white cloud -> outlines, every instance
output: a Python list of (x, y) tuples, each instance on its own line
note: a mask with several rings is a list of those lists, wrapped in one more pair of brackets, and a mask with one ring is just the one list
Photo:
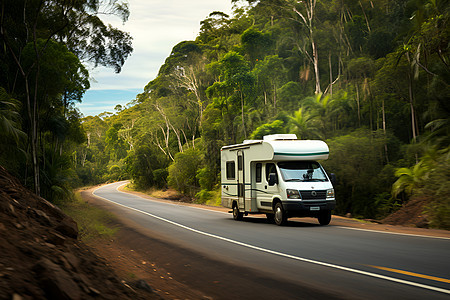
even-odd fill
[(91, 84), (91, 89), (130, 88), (142, 88), (150, 81), (156, 77), (160, 67), (175, 45), (182, 41), (195, 39), (200, 29), (200, 21), (204, 20), (211, 12), (219, 10), (230, 14), (231, 8), (231, 0), (211, 0), (207, 1), (197, 0), (129, 0), (131, 14), (129, 20), (123, 25), (119, 18), (105, 17), (105, 21), (133, 35), (133, 52), (126, 62), (120, 74), (114, 74), (113, 69), (99, 68), (91, 72), (96, 81)]
[[(134, 50), (123, 66), (121, 73), (115, 74), (113, 69), (99, 67), (90, 71), (91, 79), (91, 89), (86, 93), (82, 104), (76, 105), (84, 115), (95, 115), (104, 111), (112, 111), (117, 104), (125, 105), (144, 89), (147, 83), (156, 77), (161, 66), (175, 45), (182, 41), (195, 39), (200, 29), (200, 22), (206, 18), (212, 11), (221, 11), (231, 15), (232, 4), (230, 0), (129, 0), (131, 14), (129, 19), (124, 25), (118, 17), (107, 16), (103, 18), (105, 22), (131, 34), (133, 38), (133, 46)], [(122, 90), (127, 92), (118, 95), (116, 90)], [(111, 99), (109, 102), (104, 99)], [(130, 93), (135, 93), (132, 97)]]
[[(175, 45), (182, 41), (195, 39), (200, 29), (200, 22), (206, 18), (212, 11), (222, 11), (230, 15), (232, 5), (230, 0), (129, 0), (131, 14), (129, 19), (124, 25), (118, 17), (107, 16), (103, 18), (105, 23), (109, 23), (118, 28), (131, 34), (133, 38), (133, 46), (134, 50), (123, 66), (121, 73), (115, 74), (113, 69), (99, 67), (90, 71), (91, 79), (91, 89), (86, 93), (82, 103), (77, 105), (84, 115), (94, 115), (106, 111), (112, 111), (117, 104), (125, 105), (144, 89), (147, 83), (156, 77), (161, 66)], [(116, 93), (121, 89), (124, 93)]]

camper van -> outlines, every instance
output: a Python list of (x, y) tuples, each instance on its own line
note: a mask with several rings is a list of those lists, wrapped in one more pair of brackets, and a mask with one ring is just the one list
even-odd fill
[(221, 148), (221, 198), (222, 206), (230, 208), (235, 220), (242, 220), (244, 216), (251, 214), (266, 214), (268, 220), (278, 225), (285, 225), (289, 217), (315, 217), (321, 225), (328, 225), (331, 220), (331, 210), (335, 208), (336, 203), (334, 189), (332, 184), (333, 174), (329, 176), (318, 161), (328, 159), (329, 149), (325, 142), (318, 140), (298, 140), (295, 134), (278, 134), (263, 137), (263, 140), (246, 140), (241, 144), (225, 146)]

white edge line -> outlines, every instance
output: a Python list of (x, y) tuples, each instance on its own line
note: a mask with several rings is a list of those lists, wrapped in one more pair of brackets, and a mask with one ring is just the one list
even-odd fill
[(396, 235), (400, 235), (416, 237), (429, 238), (439, 239), (450, 240), (450, 238), (444, 237), (434, 236), (430, 236), (414, 234), (403, 233), (391, 232), (382, 231), (366, 229), (361, 228), (357, 228), (342, 226), (336, 226), (334, 227), (345, 229), (356, 230), (361, 231), (365, 231), (374, 233), (378, 233)]
[(271, 254), (295, 260), (309, 263), (341, 270), (363, 275), (376, 278), (394, 282), (412, 286), (430, 290), (447, 294), (450, 294), (450, 290), (435, 287), (404, 280), (368, 272), (346, 267), (299, 257), (271, 250), (248, 244), (212, 234), (195, 229), (175, 222), (152, 214), (147, 212), (132, 208), (97, 195), (93, 194), (97, 189), (91, 193), (95, 196), (120, 206), (149, 216), (195, 233), (228, 242), (234, 244), (252, 249)]
[[(180, 207), (186, 207), (194, 209), (203, 210), (205, 211), (218, 213), (222, 214), (226, 214), (228, 215), (229, 213), (221, 211), (213, 210), (211, 209), (198, 207), (194, 206), (178, 204), (164, 201), (161, 201), (149, 199), (139, 196), (141, 195), (136, 195), (129, 193), (125, 191), (120, 191), (119, 188), (127, 184), (128, 183), (124, 183), (118, 186), (117, 186), (116, 190), (120, 193), (129, 194), (127, 195), (132, 195), (136, 196), (145, 200), (152, 201), (168, 205), (171, 205)], [(100, 187), (95, 190), (102, 188)], [(95, 192), (95, 191), (96, 190), (92, 191)]]

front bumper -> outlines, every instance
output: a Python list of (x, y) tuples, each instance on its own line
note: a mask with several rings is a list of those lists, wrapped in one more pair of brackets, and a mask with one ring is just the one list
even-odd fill
[(310, 216), (315, 217), (319, 215), (321, 211), (334, 209), (336, 205), (336, 200), (335, 199), (331, 200), (326, 200), (304, 201), (294, 201), (296, 200), (284, 201), (282, 203), (283, 207), (288, 216), (288, 217), (292, 217), (299, 216), (297, 217)]

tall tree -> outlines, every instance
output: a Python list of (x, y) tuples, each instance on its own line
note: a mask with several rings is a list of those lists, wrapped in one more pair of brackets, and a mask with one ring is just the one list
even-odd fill
[[(46, 98), (46, 94), (42, 94), (41, 83), (45, 53), (52, 47), (48, 46), (54, 41), (65, 44), (81, 59), (93, 61), (95, 65), (100, 64), (114, 67), (118, 73), (126, 58), (132, 50), (131, 45), (131, 39), (129, 35), (111, 27), (106, 27), (97, 16), (104, 7), (109, 13), (118, 14), (126, 19), (128, 12), (127, 6), (118, 1), (84, 0), (80, 1), (22, 0), (3, 0), (1, 4), (0, 35), (2, 42), (2, 62), (13, 61), (13, 65), (9, 64), (9, 72), (6, 76), (7, 91), (13, 94), (23, 94), (22, 100), (25, 108), (29, 140), (34, 178), (34, 187), (36, 194), (40, 194), (39, 148), (40, 138), (39, 129), (40, 117), (40, 109)], [(74, 94), (65, 93), (64, 88), (59, 93), (65, 96), (65, 101), (76, 98), (80, 99), (84, 89)], [(90, 39), (80, 33), (95, 32)], [(78, 49), (73, 45), (81, 45), (83, 46)], [(68, 84), (65, 88), (74, 90)], [(31, 49), (27, 54), (26, 48)], [(85, 70), (78, 70), (82, 74)]]
[(311, 49), (309, 50), (301, 44), (298, 45), (299, 50), (303, 52), (311, 62), (313, 66), (315, 77), (315, 94), (321, 93), (320, 77), (319, 70), (319, 56), (318, 47), (315, 38), (315, 18), (317, 0), (306, 0), (304, 1), (288, 1), (289, 5), (295, 13), (299, 19), (299, 21), (305, 28), (307, 33), (307, 37), (310, 43)]

